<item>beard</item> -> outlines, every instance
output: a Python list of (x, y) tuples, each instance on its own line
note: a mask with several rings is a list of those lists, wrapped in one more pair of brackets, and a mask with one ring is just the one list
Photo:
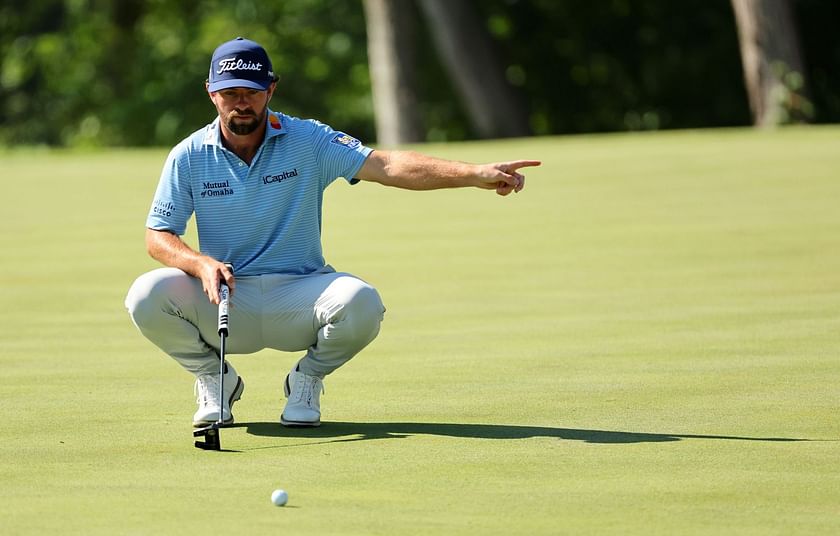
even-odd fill
[[(244, 110), (235, 110), (230, 113), (227, 118), (226, 123), (227, 128), (233, 133), (237, 135), (248, 135), (255, 131), (266, 120), (266, 107), (258, 115), (254, 110), (249, 108)], [(245, 120), (249, 118), (251, 120)]]

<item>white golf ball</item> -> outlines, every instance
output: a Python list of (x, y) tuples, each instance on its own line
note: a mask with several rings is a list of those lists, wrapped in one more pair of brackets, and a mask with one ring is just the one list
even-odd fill
[(276, 489), (278, 490), (273, 491), (271, 495), (271, 499), (272, 503), (276, 506), (283, 506), (287, 503), (288, 499), (288, 495), (286, 491), (281, 489)]

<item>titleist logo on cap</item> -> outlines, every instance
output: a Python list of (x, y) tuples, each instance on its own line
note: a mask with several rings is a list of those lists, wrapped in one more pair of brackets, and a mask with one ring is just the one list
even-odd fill
[(258, 71), (262, 69), (263, 63), (247, 61), (234, 57), (218, 60), (219, 69), (215, 73), (220, 74), (227, 71), (240, 70), (254, 70)]
[(263, 47), (257, 43), (240, 37), (222, 44), (214, 51), (210, 65), (208, 80), (208, 91), (215, 92), (230, 88), (250, 88), (265, 91), (274, 83), (275, 79), (271, 61)]

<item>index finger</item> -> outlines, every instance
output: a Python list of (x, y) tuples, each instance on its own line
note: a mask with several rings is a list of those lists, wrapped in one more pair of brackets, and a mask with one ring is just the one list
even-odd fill
[(523, 167), (535, 167), (541, 165), (541, 161), (535, 160), (518, 160), (505, 163), (505, 165), (509, 168), (510, 172)]

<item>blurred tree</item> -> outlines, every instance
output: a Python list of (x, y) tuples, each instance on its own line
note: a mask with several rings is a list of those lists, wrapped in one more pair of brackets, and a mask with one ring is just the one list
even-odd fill
[(481, 2), (474, 4), (481, 10), (500, 51), (508, 80), (528, 96), (531, 128), (538, 135), (563, 133), (745, 125), (751, 120), (743, 86), (734, 18), (728, 1), (688, 0), (614, 0), (594, 2), (587, 0), (513, 0), (508, 2)]
[(426, 17), (440, 58), (443, 62), (479, 137), (488, 138), (523, 136), (530, 134), (527, 114), (519, 96), (504, 77), (504, 67), (498, 58), (494, 44), (487, 32), (486, 28), (468, 0), (420, 0), (420, 5)]
[(731, 0), (737, 23), (744, 77), (754, 124), (758, 126), (765, 126), (806, 121), (813, 117), (814, 111), (809, 95), (797, 30), (789, 0)]
[(376, 139), (379, 144), (387, 146), (424, 141), (425, 135), (419, 115), (417, 92), (415, 80), (417, 67), (415, 60), (415, 15), (410, 2), (394, 0), (364, 0), (369, 62), (376, 124)]

